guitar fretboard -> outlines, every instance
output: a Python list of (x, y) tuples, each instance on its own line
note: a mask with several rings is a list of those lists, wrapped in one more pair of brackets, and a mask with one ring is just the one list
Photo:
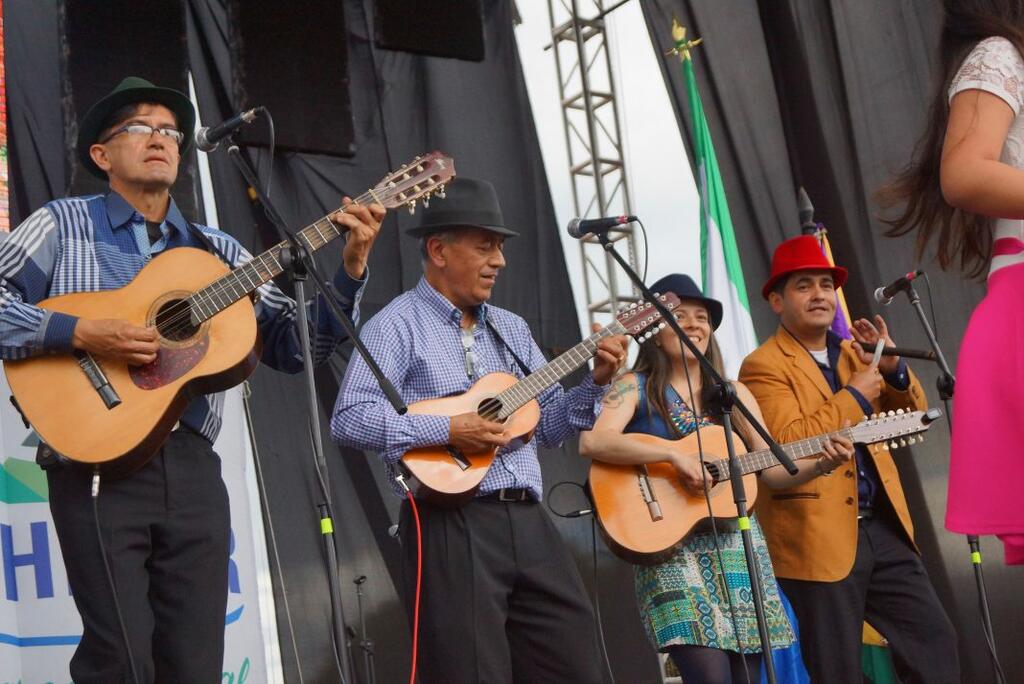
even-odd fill
[[(785, 444), (780, 446), (791, 459), (796, 460), (812, 457), (823, 453), (825, 444), (830, 440), (830, 433), (809, 438)], [(778, 464), (778, 461), (769, 449), (764, 449), (737, 456), (741, 474), (744, 475), (760, 471)], [(730, 472), (728, 459), (720, 459), (708, 463), (715, 475), (715, 480), (719, 482), (730, 479)], [(853, 441), (853, 428), (846, 428), (833, 433), (842, 435)]]
[(501, 402), (502, 407), (499, 414), (499, 419), (504, 419), (529, 402), (545, 390), (583, 365), (596, 354), (599, 340), (612, 336), (626, 334), (626, 330), (620, 322), (616, 320), (587, 338), (503, 392), (497, 395), (496, 399)]
[[(198, 325), (254, 291), (263, 284), (283, 272), (284, 268), (281, 262), (281, 252), (288, 247), (288, 241), (283, 241), (188, 297), (193, 325)], [(299, 231), (297, 237), (301, 244), (311, 252), (319, 249), (339, 236), (342, 232), (325, 216)], [(369, 191), (356, 199), (356, 203), (365, 204), (377, 200)]]

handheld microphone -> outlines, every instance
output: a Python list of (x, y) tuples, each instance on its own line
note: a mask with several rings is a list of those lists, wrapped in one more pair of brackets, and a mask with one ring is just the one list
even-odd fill
[(897, 279), (887, 286), (877, 288), (874, 293), (874, 297), (876, 301), (884, 305), (890, 304), (895, 295), (907, 288), (913, 280), (925, 273), (920, 270), (914, 270)]
[(623, 216), (596, 218), (592, 219), (575, 218), (570, 221), (567, 228), (568, 233), (572, 238), (580, 239), (589, 234), (597, 234), (606, 232), (610, 229), (638, 220), (636, 216), (632, 215), (621, 215)]
[(240, 113), (212, 127), (202, 127), (195, 132), (194, 139), (197, 149), (207, 152), (212, 152), (218, 147), (219, 142), (233, 133), (242, 126), (252, 122), (265, 108), (259, 106)]

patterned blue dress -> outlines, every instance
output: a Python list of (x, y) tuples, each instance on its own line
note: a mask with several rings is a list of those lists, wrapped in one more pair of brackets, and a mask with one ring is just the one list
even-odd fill
[[(670, 558), (661, 564), (635, 567), (635, 585), (639, 611), (648, 637), (659, 651), (674, 645), (694, 645), (746, 653), (761, 652), (755, 610), (741, 537), (735, 520), (717, 522), (721, 552), (720, 563), (711, 529), (692, 533), (679, 544)], [(756, 518), (751, 515), (751, 535), (765, 595), (765, 609), (772, 649), (784, 648), (795, 641), (794, 633), (781, 601), (767, 546)], [(637, 373), (639, 390), (638, 409), (624, 432), (641, 432), (669, 439), (677, 438), (656, 412), (648, 411), (644, 377)], [(672, 388), (668, 387), (665, 395), (673, 418), (683, 437), (696, 430), (696, 419), (693, 412)], [(711, 426), (712, 422), (702, 415), (701, 426)], [(732, 627), (734, 611), (736, 630)], [(735, 638), (738, 629), (740, 642)]]

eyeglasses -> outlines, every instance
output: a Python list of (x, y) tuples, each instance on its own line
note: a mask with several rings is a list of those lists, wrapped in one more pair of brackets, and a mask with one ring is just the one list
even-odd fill
[(99, 141), (102, 145), (123, 132), (131, 135), (144, 136), (149, 137), (155, 132), (172, 140), (180, 147), (185, 137), (182, 131), (172, 128), (164, 127), (158, 128), (139, 123), (133, 123), (118, 128), (105, 138)]

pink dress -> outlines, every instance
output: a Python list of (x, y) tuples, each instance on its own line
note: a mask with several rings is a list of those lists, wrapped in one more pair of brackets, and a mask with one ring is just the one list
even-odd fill
[[(997, 534), (1005, 545), (1007, 565), (1024, 563), (1024, 508), (1017, 499), (1024, 480), (1024, 280), (1024, 220), (997, 219), (994, 226), (994, 246), (986, 296), (972, 314), (962, 343), (956, 373), (953, 434), (946, 525), (950, 531), (971, 534)], [(1015, 116), (1001, 154), (1001, 161), (1024, 170), (1024, 61), (1012, 43), (1002, 38), (989, 38), (980, 42), (965, 60), (949, 88), (949, 98), (964, 90), (977, 89), (997, 95), (1013, 109)]]

